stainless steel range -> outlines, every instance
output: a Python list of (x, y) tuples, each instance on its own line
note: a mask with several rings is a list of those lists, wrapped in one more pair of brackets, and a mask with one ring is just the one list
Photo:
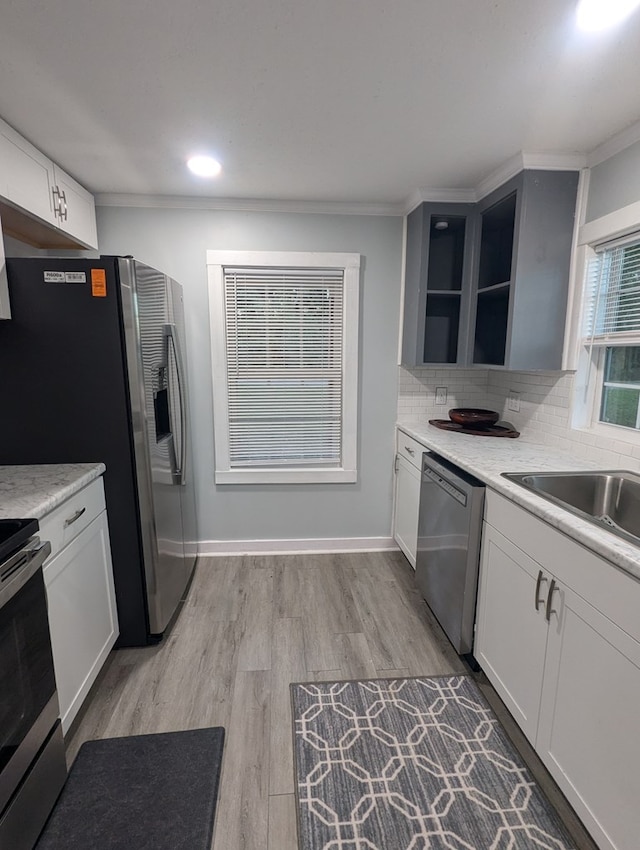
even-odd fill
[(39, 541), (37, 520), (0, 520), (0, 850), (32, 850), (61, 790), (67, 774), (51, 648), (42, 564), (51, 550), (50, 543)]

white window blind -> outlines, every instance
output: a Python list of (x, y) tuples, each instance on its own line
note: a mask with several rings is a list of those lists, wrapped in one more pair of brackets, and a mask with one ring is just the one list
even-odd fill
[(611, 345), (628, 343), (630, 337), (637, 337), (640, 332), (640, 236), (636, 235), (633, 240), (610, 244), (598, 248), (587, 269), (587, 294), (585, 316), (585, 335), (593, 345)]
[(225, 315), (229, 459), (229, 468), (312, 465), (340, 466), (342, 458), (344, 290), (344, 269), (225, 267), (223, 272)]
[(358, 341), (360, 254), (331, 252), (234, 251), (212, 250), (207, 252), (212, 359), (215, 456), (215, 480), (217, 484), (350, 483), (357, 481)]

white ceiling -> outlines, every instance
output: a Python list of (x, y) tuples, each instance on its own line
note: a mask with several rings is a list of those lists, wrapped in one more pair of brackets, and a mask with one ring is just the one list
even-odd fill
[[(269, 0), (55, 0), (4, 0), (0, 21), (0, 115), (94, 192), (106, 192), (345, 202), (400, 203), (418, 189), (471, 187), (518, 152), (588, 152), (640, 118), (640, 13), (612, 33), (581, 35), (573, 25), (575, 0)], [(188, 174), (183, 163), (189, 153), (209, 150), (223, 162), (223, 175), (205, 183)]]

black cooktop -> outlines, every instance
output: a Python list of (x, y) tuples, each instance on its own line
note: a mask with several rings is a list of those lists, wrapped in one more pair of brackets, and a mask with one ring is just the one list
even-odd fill
[(14, 552), (32, 536), (39, 530), (39, 524), (37, 519), (0, 519), (0, 563), (10, 556)]

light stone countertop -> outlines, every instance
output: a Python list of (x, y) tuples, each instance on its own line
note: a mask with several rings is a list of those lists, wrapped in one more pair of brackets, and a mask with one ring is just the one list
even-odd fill
[(69, 464), (0, 465), (0, 518), (35, 518), (40, 519), (105, 472), (106, 466), (102, 463), (77, 463)]
[(525, 439), (491, 438), (443, 431), (423, 421), (419, 422), (406, 420), (397, 422), (397, 427), (431, 450), (459, 466), (481, 480), (489, 487), (518, 504), (586, 547), (597, 553), (636, 578), (640, 579), (640, 547), (619, 538), (610, 532), (578, 517), (502, 476), (503, 472), (522, 473), (540, 471), (576, 471), (602, 468), (585, 460), (540, 444), (529, 442)]

